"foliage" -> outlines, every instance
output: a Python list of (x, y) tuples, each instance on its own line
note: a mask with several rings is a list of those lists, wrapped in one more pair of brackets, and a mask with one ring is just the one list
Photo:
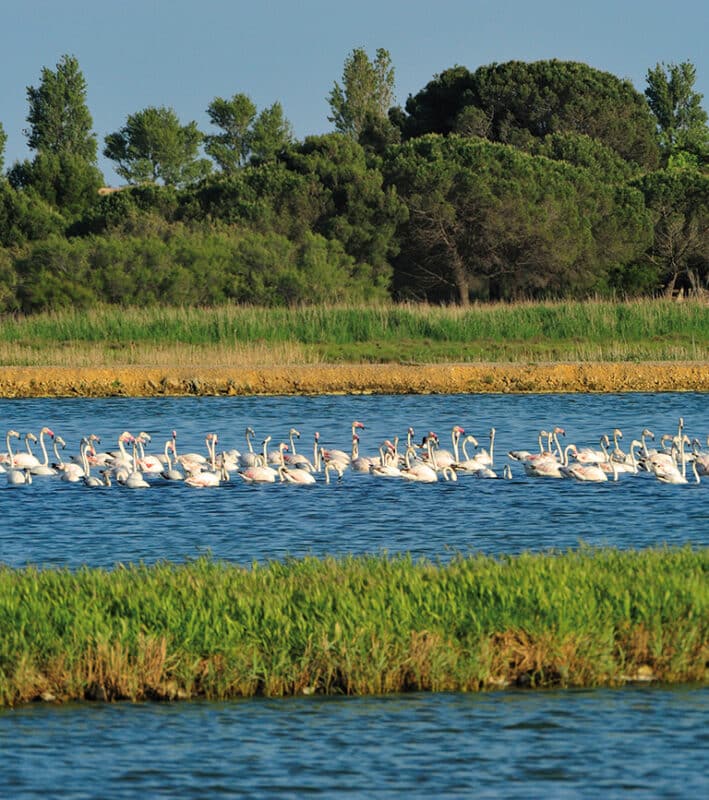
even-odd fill
[(207, 109), (212, 124), (221, 129), (221, 133), (205, 136), (205, 150), (218, 164), (223, 174), (230, 176), (246, 164), (249, 158), (256, 163), (273, 162), (277, 155), (291, 144), (294, 138), (291, 124), (285, 117), (280, 103), (276, 102), (257, 115), (255, 103), (245, 94), (236, 94), (229, 100), (215, 98)]
[(31, 190), (48, 203), (58, 209), (67, 219), (72, 220), (87, 212), (96, 200), (98, 188), (103, 184), (103, 177), (97, 166), (97, 141), (91, 130), (93, 122), (86, 103), (86, 83), (76, 58), (65, 55), (57, 65), (56, 72), (43, 67), (40, 87), (28, 87), (29, 112), (27, 120), (31, 127), (26, 131), (30, 148), (36, 151), (35, 159), (16, 163), (8, 173), (9, 180), (16, 189)]
[(280, 102), (275, 102), (269, 107), (262, 110), (253, 122), (250, 139), (251, 162), (262, 163), (275, 161), (278, 155), (294, 142), (294, 135), (291, 123), (285, 117)]
[(680, 153), (689, 154), (694, 160), (694, 166), (700, 167), (709, 165), (709, 128), (707, 124), (707, 114), (701, 106), (702, 95), (693, 89), (696, 78), (696, 69), (689, 61), (678, 64), (658, 64), (647, 72), (647, 86), (645, 93), (657, 123), (657, 133), (665, 164)]
[(103, 176), (97, 167), (82, 157), (70, 152), (59, 152), (46, 151), (38, 153), (32, 161), (16, 162), (8, 173), (8, 179), (15, 189), (33, 192), (51, 206), (59, 210), (70, 223), (91, 211), (98, 201), (98, 191), (103, 183)]
[(283, 157), (287, 168), (312, 180), (317, 193), (319, 213), (313, 224), (313, 230), (329, 239), (336, 239), (342, 243), (347, 253), (359, 263), (371, 265), (375, 287), (383, 288), (388, 286), (390, 275), (389, 258), (396, 253), (398, 246), (395, 237), (397, 225), (405, 219), (406, 209), (392, 188), (384, 188), (382, 174), (376, 167), (368, 165), (364, 149), (349, 137), (342, 134), (330, 134), (306, 139), (302, 145), (293, 148)]
[(569, 133), (552, 133), (541, 139), (535, 139), (530, 145), (529, 152), (536, 155), (543, 155), (554, 160), (565, 161), (573, 165), (590, 171), (595, 177), (616, 185), (620, 185), (628, 182), (640, 172), (630, 163), (619, 156), (616, 152), (599, 141), (585, 134)]
[(392, 150), (386, 165), (387, 179), (409, 206), (409, 220), (401, 234), (402, 252), (395, 264), (398, 290), (422, 292), (427, 299), (456, 300), (465, 305), (473, 294), (483, 298), (506, 299), (521, 296), (584, 294), (602, 287), (609, 264), (628, 261), (641, 254), (648, 241), (649, 225), (639, 192), (614, 189), (588, 171), (548, 159), (530, 156), (512, 147), (452, 135), (420, 137)]
[(236, 94), (229, 100), (218, 97), (211, 102), (207, 110), (211, 123), (220, 129), (220, 133), (205, 136), (205, 152), (213, 158), (224, 173), (231, 174), (246, 162), (250, 149), (249, 130), (256, 116), (256, 106), (246, 94)]
[(91, 131), (93, 120), (86, 104), (86, 82), (75, 57), (64, 55), (56, 66), (56, 72), (43, 67), (40, 87), (27, 87), (29, 110), (27, 120), (30, 126), (27, 132), (29, 147), (39, 153), (70, 154), (95, 165), (97, 157), (97, 143), (95, 135)]
[(104, 156), (116, 162), (116, 173), (133, 184), (162, 182), (166, 185), (183, 186), (193, 183), (204, 177), (211, 169), (210, 161), (198, 157), (198, 150), (204, 138), (194, 121), (182, 126), (173, 109), (164, 107), (149, 107), (128, 116), (126, 125), (118, 131), (108, 135), (105, 139)]
[(102, 696), (109, 700), (189, 697), (226, 698), (257, 695), (276, 696), (310, 693), (357, 695), (407, 691), (475, 691), (516, 682), (533, 686), (621, 685), (643, 668), (667, 683), (705, 680), (709, 628), (708, 551), (689, 547), (625, 551), (583, 548), (575, 551), (502, 557), (459, 556), (442, 565), (405, 557), (308, 558), (241, 567), (201, 558), (187, 564), (121, 565), (121, 569), (0, 569), (0, 605), (4, 635), (0, 641), (0, 705), (17, 705), (48, 692), (62, 700)]
[[(384, 299), (385, 293), (372, 280), (369, 272), (346, 255), (338, 242), (329, 242), (314, 234), (307, 233), (300, 244), (296, 244), (277, 234), (233, 229), (189, 229), (179, 225), (169, 225), (155, 216), (152, 228), (144, 226), (132, 231), (69, 240), (54, 236), (29, 245), (16, 259), (15, 266), (18, 278), (17, 305), (25, 312), (64, 308), (69, 305), (87, 308), (102, 302), (124, 304), (217, 304), (229, 301), (275, 306), (293, 303), (322, 303)], [(151, 218), (142, 215), (137, 219), (146, 222)]]
[(355, 48), (345, 60), (341, 85), (336, 82), (327, 98), (333, 114), (327, 119), (334, 123), (337, 131), (359, 140), (367, 124), (372, 125), (372, 119), (385, 119), (394, 97), (395, 76), (389, 52), (382, 48), (377, 48), (375, 60), (370, 60), (363, 48)]
[(655, 232), (653, 243), (647, 254), (647, 261), (656, 268), (658, 279), (654, 289), (662, 288), (666, 294), (671, 295), (678, 289), (700, 293), (709, 289), (709, 176), (694, 169), (668, 169), (644, 175), (635, 184), (643, 192), (646, 204), (653, 216)]
[(656, 166), (658, 157), (653, 118), (643, 96), (628, 82), (580, 63), (552, 60), (527, 63), (516, 61), (479, 67), (473, 74), (460, 65), (442, 72), (418, 93), (407, 100), (404, 127), (405, 139), (432, 133), (457, 133), (484, 137), (493, 141), (528, 147), (534, 138), (542, 138), (553, 133), (575, 133), (588, 135), (616, 151), (625, 159), (648, 168)]
[(32, 191), (19, 191), (13, 188), (7, 180), (0, 178), (0, 248), (14, 248), (33, 240), (43, 239), (52, 234), (60, 234), (64, 229), (65, 223), (58, 213)]

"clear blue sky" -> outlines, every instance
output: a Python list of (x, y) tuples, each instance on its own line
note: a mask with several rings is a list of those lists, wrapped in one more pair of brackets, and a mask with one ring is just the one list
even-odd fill
[[(150, 106), (171, 106), (184, 124), (194, 119), (203, 132), (211, 131), (205, 108), (215, 98), (246, 92), (261, 110), (278, 99), (299, 138), (332, 130), (326, 98), (335, 81), (341, 81), (343, 62), (353, 48), (363, 47), (372, 58), (378, 46), (389, 50), (395, 70), (397, 102), (402, 105), (439, 73), (457, 63), (473, 70), (482, 65), (511, 60), (533, 61), (553, 58), (578, 61), (631, 81), (638, 91), (644, 92), (646, 71), (658, 62), (679, 63), (689, 59), (697, 69), (696, 90), (703, 94), (705, 110), (709, 100), (709, 3), (705, 0), (498, 0), (347, 0), (249, 0), (3, 0), (1, 20), (0, 119), (8, 136), (5, 167), (30, 155), (26, 147), (27, 86), (39, 86), (42, 67), (54, 68), (64, 53), (76, 56), (88, 84), (87, 99), (101, 151), (104, 136), (121, 128), (130, 114)], [(99, 158), (108, 185), (120, 183), (109, 161)]]

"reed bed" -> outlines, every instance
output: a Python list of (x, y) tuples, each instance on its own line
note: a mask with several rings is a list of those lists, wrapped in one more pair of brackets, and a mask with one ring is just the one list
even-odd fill
[(0, 324), (0, 363), (16, 365), (70, 365), (157, 364), (167, 357), (174, 366), (189, 366), (196, 357), (204, 366), (237, 363), (242, 358), (264, 363), (401, 362), (540, 361), (705, 360), (709, 354), (709, 304), (699, 301), (644, 300), (615, 302), (597, 300), (584, 302), (481, 304), (466, 308), (405, 304), (400, 305), (269, 308), (230, 305), (214, 308), (175, 308), (169, 307), (123, 308), (105, 305), (88, 311), (71, 309), (28, 316), (5, 317)]
[(377, 556), (292, 560), (242, 567), (202, 558), (183, 564), (119, 565), (114, 569), (0, 569), (0, 704), (11, 706), (33, 700), (224, 698), (305, 694), (373, 694), (408, 691), (473, 691), (515, 684), (531, 687), (617, 685), (629, 680), (654, 679), (669, 682), (706, 682), (709, 660), (709, 550), (688, 547), (639, 550), (591, 549), (500, 557), (460, 556), (445, 564), (414, 561), (410, 556)]

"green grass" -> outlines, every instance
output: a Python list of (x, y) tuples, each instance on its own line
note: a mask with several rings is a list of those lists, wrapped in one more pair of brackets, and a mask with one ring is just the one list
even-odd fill
[(0, 363), (8, 365), (85, 363), (88, 354), (106, 364), (152, 363), (166, 358), (172, 364), (181, 352), (196, 352), (198, 363), (220, 365), (230, 352), (234, 362), (270, 359), (276, 363), (364, 362), (387, 363), (416, 362), (544, 361), (705, 360), (709, 357), (709, 305), (700, 301), (645, 300), (628, 302), (604, 301), (476, 305), (466, 309), (420, 305), (351, 306), (280, 308), (229, 306), (214, 308), (127, 308), (105, 306), (89, 311), (68, 310), (25, 317), (7, 317), (0, 321)]
[(709, 650), (709, 550), (686, 547), (632, 551), (579, 549), (575, 551), (498, 558), (461, 556), (446, 565), (380, 556), (292, 560), (244, 568), (203, 558), (183, 565), (164, 563), (103, 569), (0, 569), (0, 705), (15, 705), (43, 695), (63, 700), (91, 697), (139, 700), (150, 698), (266, 696), (319, 693), (368, 694), (411, 690), (472, 691), (516, 682), (534, 685), (592, 686), (620, 684), (644, 670), (664, 682), (706, 681)]

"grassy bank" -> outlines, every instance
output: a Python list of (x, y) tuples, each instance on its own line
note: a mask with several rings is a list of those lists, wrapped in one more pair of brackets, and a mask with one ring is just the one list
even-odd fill
[(322, 693), (367, 694), (412, 690), (467, 691), (510, 685), (613, 686), (637, 678), (673, 682), (706, 681), (709, 655), (709, 551), (686, 548), (637, 551), (589, 550), (498, 558), (460, 557), (445, 565), (415, 562), (408, 558), (366, 557), (293, 561), (243, 568), (202, 559), (183, 565), (130, 566), (111, 570), (0, 569), (0, 703), (10, 706), (32, 700), (221, 698)]
[(644, 361), (706, 361), (709, 357), (709, 305), (698, 301), (645, 300), (629, 302), (577, 302), (477, 305), (467, 309), (411, 305), (348, 307), (263, 308), (232, 306), (205, 309), (152, 307), (123, 309), (111, 305), (80, 312), (71, 310), (1, 320), (0, 328), (0, 365), (103, 367), (126, 365), (189, 367), (250, 366), (297, 364), (360, 363), (439, 363), (584, 361), (601, 362)]

